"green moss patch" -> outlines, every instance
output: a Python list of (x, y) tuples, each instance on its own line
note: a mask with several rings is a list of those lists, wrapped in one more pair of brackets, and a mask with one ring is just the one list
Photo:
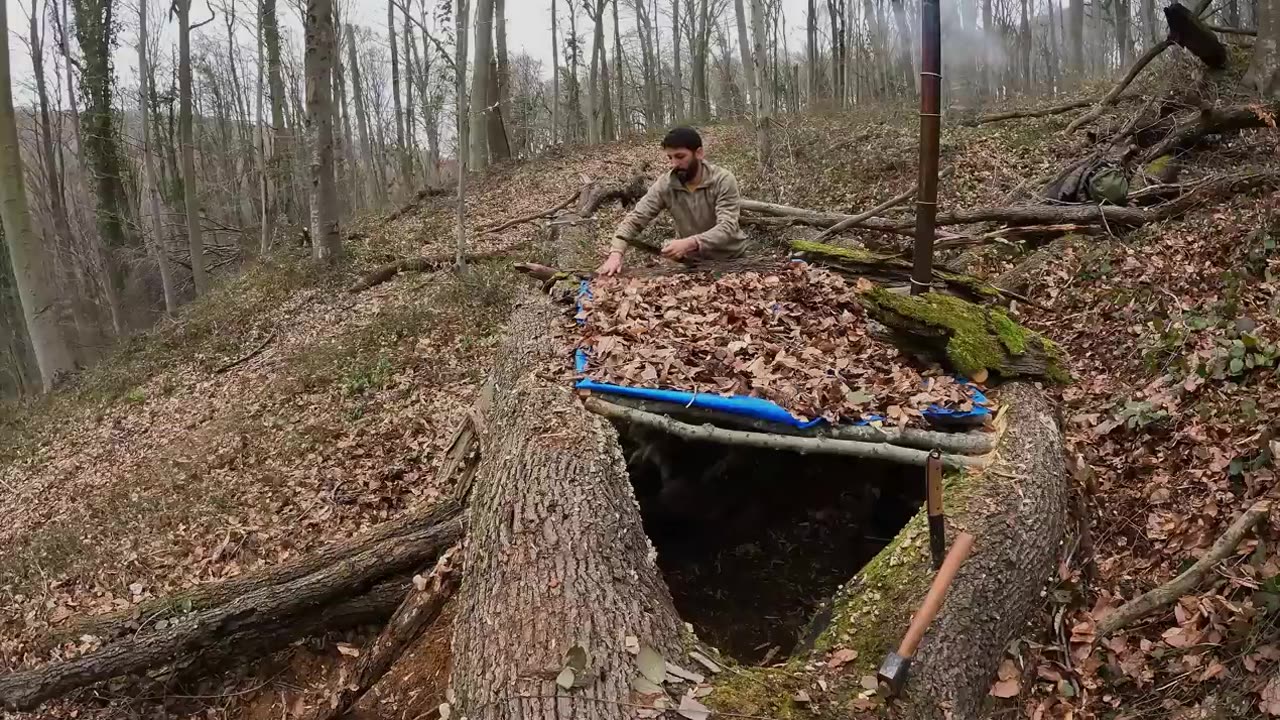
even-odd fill
[[(945, 337), (946, 357), (955, 370), (967, 375), (974, 375), (986, 370), (1008, 377), (1032, 375), (1040, 375), (1058, 383), (1070, 382), (1065, 356), (1057, 346), (1037, 333), (1022, 327), (999, 308), (982, 307), (953, 296), (936, 293), (914, 296), (890, 292), (882, 288), (875, 288), (862, 295), (873, 314), (891, 326), (921, 328), (927, 333)], [(1023, 357), (1031, 361), (1034, 353), (1041, 362), (1019, 363)]]

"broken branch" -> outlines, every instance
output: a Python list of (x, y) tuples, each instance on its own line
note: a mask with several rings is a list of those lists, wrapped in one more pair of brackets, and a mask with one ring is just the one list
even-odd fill
[(380, 634), (361, 656), (351, 678), (342, 678), (327, 707), (322, 705), (312, 716), (312, 720), (333, 720), (346, 714), (387, 672), (428, 624), (434, 621), (459, 584), (460, 576), (455, 560), (459, 545), (454, 545), (442, 554), (423, 584), (410, 591)]
[(276, 332), (271, 332), (264, 341), (253, 350), (246, 354), (216, 369), (214, 374), (222, 374), (252, 359), (263, 352), (276, 336)]
[(516, 225), (535, 220), (552, 215), (560, 210), (565, 208), (580, 196), (582, 189), (580, 189), (556, 205), (538, 212), (507, 221), (495, 227), (477, 230), (477, 233), (483, 235), (496, 233)]
[(1123, 78), (1088, 112), (1072, 121), (1064, 131), (1069, 134), (1074, 132), (1081, 127), (1101, 117), (1107, 107), (1115, 104), (1120, 95), (1136, 78), (1147, 65), (1172, 45), (1172, 41), (1168, 37), (1148, 49), (1142, 56), (1137, 59)]
[[(918, 190), (918, 185), (868, 210), (844, 219), (820, 233), (816, 240), (821, 241), (827, 238), (870, 218), (874, 217), (882, 212), (905, 202), (913, 198)], [(948, 167), (939, 174), (938, 178), (943, 179), (951, 173), (952, 168)]]
[(1113, 633), (1156, 610), (1175, 601), (1195, 588), (1212, 567), (1232, 554), (1243, 538), (1258, 522), (1269, 514), (1270, 502), (1263, 500), (1256, 503), (1236, 519), (1205, 554), (1191, 567), (1171, 581), (1142, 595), (1105, 616), (1098, 622), (1096, 636), (1100, 639)]
[[(681, 422), (666, 416), (646, 412), (608, 402), (593, 396), (584, 399), (584, 406), (590, 411), (611, 419), (622, 420), (665, 432), (685, 439), (731, 445), (809, 453), (832, 454), (887, 461), (924, 467), (930, 455), (928, 451), (878, 443), (815, 437), (799, 437), (723, 429), (707, 424), (697, 426)], [(979, 457), (945, 454), (941, 457), (945, 466), (952, 469), (984, 466), (986, 461)]]

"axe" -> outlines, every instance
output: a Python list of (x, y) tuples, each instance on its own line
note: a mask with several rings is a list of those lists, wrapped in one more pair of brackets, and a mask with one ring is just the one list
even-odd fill
[(900, 693), (907, 680), (908, 673), (916, 650), (926, 631), (938, 612), (959, 568), (967, 559), (972, 549), (974, 537), (963, 531), (958, 536), (935, 577), (926, 597), (913, 618), (896, 652), (888, 653), (877, 676), (890, 698)]

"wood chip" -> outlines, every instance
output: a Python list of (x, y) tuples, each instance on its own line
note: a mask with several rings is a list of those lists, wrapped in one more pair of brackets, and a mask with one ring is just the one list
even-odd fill
[(691, 651), (689, 654), (690, 658), (697, 662), (713, 675), (722, 672), (722, 668), (708, 657), (697, 651)]

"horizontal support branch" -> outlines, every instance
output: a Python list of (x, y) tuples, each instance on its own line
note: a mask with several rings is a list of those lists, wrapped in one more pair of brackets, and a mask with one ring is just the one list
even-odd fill
[[(681, 422), (668, 417), (633, 409), (602, 400), (596, 397), (589, 397), (584, 400), (585, 409), (608, 418), (629, 422), (665, 432), (689, 440), (802, 453), (832, 454), (925, 467), (930, 454), (928, 451), (880, 443), (813, 437), (798, 437), (722, 429), (709, 424), (697, 426)], [(942, 454), (943, 465), (951, 469), (985, 467), (986, 459), (980, 457)]]

